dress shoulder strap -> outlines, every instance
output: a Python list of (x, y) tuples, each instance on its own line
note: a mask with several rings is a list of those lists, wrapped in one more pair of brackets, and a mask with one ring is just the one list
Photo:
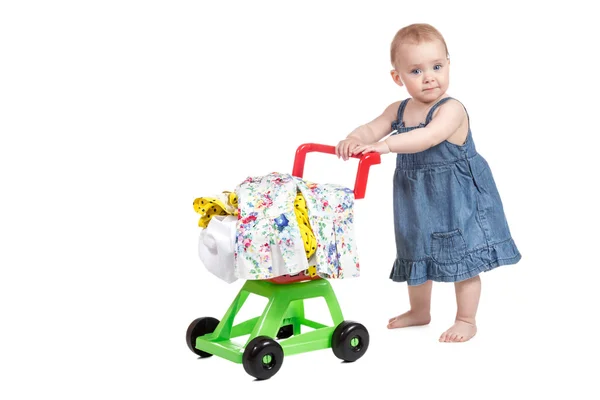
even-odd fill
[(397, 120), (398, 124), (401, 124), (403, 121), (403, 114), (407, 104), (410, 99), (411, 98), (406, 98), (408, 99), (403, 100), (399, 106), (397, 113)]
[(435, 104), (432, 106), (428, 113), (426, 118), (425, 125), (429, 124), (431, 121), (433, 117), (433, 115), (437, 108), (438, 108), (446, 102), (454, 99), (451, 97), (447, 97), (440, 100)]

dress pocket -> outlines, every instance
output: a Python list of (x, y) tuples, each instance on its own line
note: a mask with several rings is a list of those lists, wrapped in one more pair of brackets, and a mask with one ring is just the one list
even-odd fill
[(445, 264), (451, 264), (462, 260), (466, 254), (466, 243), (460, 230), (456, 229), (448, 232), (436, 232), (432, 233), (431, 248), (431, 256), (436, 263)]

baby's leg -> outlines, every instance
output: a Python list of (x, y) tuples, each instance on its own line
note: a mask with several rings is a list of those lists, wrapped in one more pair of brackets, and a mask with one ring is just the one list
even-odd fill
[(387, 326), (389, 329), (406, 327), (410, 326), (425, 325), (429, 323), (431, 319), (430, 315), (430, 311), (432, 287), (432, 281), (428, 280), (426, 283), (416, 286), (408, 285), (408, 289), (410, 304), (410, 310), (402, 314), (390, 319)]
[(441, 335), (439, 342), (462, 342), (467, 341), (475, 335), (477, 330), (475, 319), (481, 292), (481, 281), (479, 275), (464, 281), (455, 283), (455, 288), (457, 304), (457, 313), (454, 325)]

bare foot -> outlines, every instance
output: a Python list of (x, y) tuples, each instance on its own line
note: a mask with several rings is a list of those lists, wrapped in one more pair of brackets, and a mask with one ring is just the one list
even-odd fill
[(412, 326), (417, 326), (426, 325), (430, 323), (431, 318), (429, 313), (417, 313), (411, 310), (407, 312), (390, 319), (387, 328), (390, 329), (400, 328)]
[(469, 340), (475, 335), (477, 330), (476, 325), (463, 321), (457, 320), (454, 325), (441, 335), (439, 339), (440, 342), (464, 342)]

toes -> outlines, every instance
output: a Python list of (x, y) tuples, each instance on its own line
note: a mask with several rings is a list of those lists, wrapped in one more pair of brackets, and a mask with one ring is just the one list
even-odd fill
[(447, 331), (443, 333), (440, 341), (445, 342), (449, 342), (450, 337), (451, 333), (450, 331)]
[(440, 337), (439, 341), (448, 343), (453, 342), (458, 342), (462, 341), (463, 336), (449, 330), (449, 331), (444, 332)]
[(453, 337), (453, 342), (462, 342), (464, 337), (464, 336), (458, 333), (455, 333)]
[(440, 342), (465, 342), (471, 339), (475, 335), (476, 331), (476, 327), (473, 325), (465, 322), (464, 324), (468, 325), (472, 329), (465, 329), (465, 326), (457, 321), (457, 323), (449, 329), (442, 334), (439, 339)]

